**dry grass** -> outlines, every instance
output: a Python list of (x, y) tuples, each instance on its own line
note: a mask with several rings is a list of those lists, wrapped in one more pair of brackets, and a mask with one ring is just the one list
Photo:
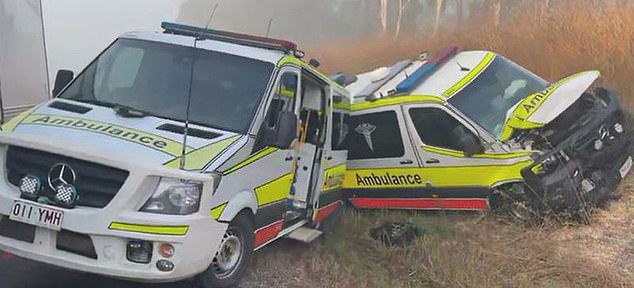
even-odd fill
[[(604, 4), (594, 4), (581, 0), (550, 1), (553, 5), (547, 13), (541, 13), (542, 9), (528, 5), (522, 5), (522, 9), (512, 9), (498, 27), (494, 27), (489, 14), (485, 13), (471, 20), (462, 27), (444, 31), (435, 36), (410, 35), (402, 37), (395, 42), (391, 36), (378, 36), (372, 39), (353, 40), (317, 47), (307, 47), (308, 54), (322, 60), (324, 71), (333, 72), (343, 70), (351, 72), (360, 72), (391, 64), (398, 60), (415, 56), (424, 49), (433, 52), (442, 47), (457, 45), (464, 50), (473, 49), (494, 51), (502, 54), (549, 80), (556, 80), (583, 70), (598, 69), (603, 73), (605, 84), (625, 95), (634, 91), (634, 81), (630, 81), (634, 73), (634, 6), (615, 5), (613, 0), (597, 1)], [(631, 108), (634, 101), (626, 99)]]
[[(620, 188), (621, 200), (594, 214), (594, 222), (588, 226), (552, 227), (527, 229), (504, 223), (494, 217), (469, 214), (431, 214), (379, 211), (349, 212), (321, 244), (308, 246), (289, 241), (282, 241), (258, 253), (245, 287), (634, 287), (634, 180), (631, 176)], [(553, 7), (545, 14), (538, 7), (517, 9), (504, 17), (499, 27), (493, 27), (489, 15), (485, 13), (478, 19), (473, 19), (462, 28), (430, 37), (412, 35), (395, 42), (389, 36), (309, 48), (308, 52), (322, 61), (328, 72), (343, 70), (360, 72), (416, 55), (424, 48), (433, 51), (443, 46), (458, 45), (464, 49), (485, 49), (499, 52), (550, 80), (555, 80), (582, 70), (597, 69), (602, 71), (605, 84), (616, 89), (629, 107), (634, 107), (634, 99), (630, 96), (634, 89), (634, 59), (634, 7), (617, 5), (608, 0), (600, 4), (591, 4), (578, 0), (551, 1)], [(425, 231), (415, 244), (405, 249), (386, 249), (368, 237), (368, 228), (388, 219), (405, 219), (418, 223)]]

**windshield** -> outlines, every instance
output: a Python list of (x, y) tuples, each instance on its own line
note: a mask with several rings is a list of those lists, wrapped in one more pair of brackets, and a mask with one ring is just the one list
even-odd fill
[(191, 102), (188, 120), (192, 123), (245, 134), (249, 128), (258, 106), (266, 90), (274, 68), (274, 64), (239, 56), (189, 47), (138, 40), (120, 39), (110, 47), (80, 75), (60, 97), (110, 107), (124, 107), (142, 112), (147, 115), (183, 121), (187, 118), (187, 97), (191, 92)]
[(476, 122), (486, 130), (498, 138), (502, 131), (503, 126), (506, 120), (507, 111), (524, 98), (532, 94), (543, 90), (548, 86), (547, 82), (529, 71), (514, 63), (500, 56), (496, 56), (492, 63), (466, 87), (454, 96), (449, 99), (450, 103), (464, 114)]

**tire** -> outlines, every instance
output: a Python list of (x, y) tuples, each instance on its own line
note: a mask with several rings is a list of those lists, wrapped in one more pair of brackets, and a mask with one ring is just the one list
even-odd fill
[[(208, 269), (196, 277), (197, 286), (203, 288), (227, 288), (237, 286), (247, 270), (253, 254), (254, 232), (253, 223), (247, 212), (241, 212), (230, 224), (226, 231), (222, 241), (221, 246)], [(240, 254), (236, 254), (236, 250), (240, 250)], [(238, 245), (239, 249), (235, 249)]]

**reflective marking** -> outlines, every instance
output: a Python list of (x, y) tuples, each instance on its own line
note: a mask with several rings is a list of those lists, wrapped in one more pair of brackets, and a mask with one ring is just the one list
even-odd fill
[(121, 231), (143, 233), (147, 234), (168, 235), (172, 235), (179, 236), (186, 235), (190, 226), (157, 226), (143, 225), (131, 224), (116, 222), (112, 222), (109, 226), (109, 230), (117, 230)]
[(442, 95), (446, 97), (450, 97), (454, 95), (461, 90), (466, 86), (484, 70), (495, 58), (495, 54), (491, 52), (487, 52), (485, 56), (481, 62), (475, 67), (463, 78), (456, 83), (444, 92)]
[(437, 210), (442, 210), (446, 209), (453, 210), (484, 210), (488, 209), (488, 203), (487, 199), (477, 198), (472, 199), (464, 198), (427, 198), (415, 199), (393, 198), (351, 198), (350, 200), (353, 205), (358, 208), (383, 208), (406, 209)]
[(223, 175), (227, 175), (236, 171), (260, 159), (269, 155), (274, 152), (278, 151), (278, 149), (273, 147), (267, 147), (257, 152), (245, 160), (241, 162), (230, 168), (223, 173)]
[(17, 126), (27, 117), (34, 111), (36, 107), (34, 107), (12, 118), (6, 123), (2, 126), (2, 131), (7, 132), (9, 132), (14, 131)]
[(360, 103), (350, 105), (350, 111), (357, 111), (388, 106), (395, 105), (399, 105), (411, 103), (422, 102), (427, 102), (444, 103), (443, 99), (439, 97), (435, 96), (427, 95), (413, 95), (409, 96), (399, 96), (383, 98), (375, 101), (368, 101)]
[[(67, 128), (100, 134), (116, 138), (134, 143), (174, 156), (179, 156), (182, 152), (182, 143), (160, 136), (142, 131), (108, 123), (63, 116), (42, 114), (33, 114), (25, 118), (19, 125), (35, 125)], [(186, 152), (192, 151), (192, 147), (187, 147)]]
[(276, 179), (272, 181), (255, 188), (258, 206), (263, 206), (272, 203), (280, 201), (288, 198), (290, 191), (293, 178), (293, 174), (289, 173)]
[[(530, 154), (530, 152), (512, 152), (510, 153), (483, 154), (477, 154), (470, 157), (470, 158), (485, 159), (511, 159), (524, 157), (528, 157)], [(428, 152), (441, 154), (454, 157), (458, 157), (465, 158), (464, 153), (459, 151), (448, 149), (430, 146), (422, 146), (422, 149)]]
[[(237, 140), (241, 137), (237, 135), (215, 143), (210, 144), (201, 148), (191, 151), (185, 155), (185, 170), (201, 170), (210, 162), (221, 153)], [(173, 168), (180, 168), (181, 157), (180, 156), (172, 160), (171, 160), (164, 164), (165, 166)]]
[(332, 203), (324, 207), (318, 209), (317, 213), (315, 213), (315, 215), (314, 222), (319, 223), (335, 212), (341, 207), (342, 201), (339, 200)]
[(283, 225), (283, 221), (278, 221), (259, 229), (255, 233), (254, 246), (256, 249), (274, 239), (282, 229)]
[(212, 218), (216, 220), (220, 218), (220, 217), (224, 211), (224, 210), (228, 204), (228, 202), (227, 202), (220, 205), (213, 208), (212, 208), (210, 213)]
[(341, 164), (336, 166), (328, 168), (324, 172), (324, 182), (321, 188), (321, 192), (329, 191), (330, 190), (341, 187), (343, 182), (343, 178), (345, 177), (346, 168), (346, 164)]
[(428, 183), (436, 187), (471, 187), (475, 186), (486, 187), (490, 187), (494, 184), (504, 181), (517, 180), (522, 180), (521, 170), (534, 162), (530, 159), (506, 165), (499, 164), (489, 165), (466, 166), (431, 167), (417, 168), (399, 168), (377, 169), (347, 170), (343, 185), (343, 189), (358, 188), (394, 188), (417, 187), (426, 187)]

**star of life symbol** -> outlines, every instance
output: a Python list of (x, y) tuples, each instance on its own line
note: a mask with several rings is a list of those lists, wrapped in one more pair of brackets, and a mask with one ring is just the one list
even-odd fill
[(361, 124), (355, 128), (355, 131), (360, 134), (364, 135), (367, 144), (370, 149), (370, 150), (374, 152), (372, 136), (372, 133), (376, 130), (376, 126), (373, 125), (368, 123), (363, 123)]

